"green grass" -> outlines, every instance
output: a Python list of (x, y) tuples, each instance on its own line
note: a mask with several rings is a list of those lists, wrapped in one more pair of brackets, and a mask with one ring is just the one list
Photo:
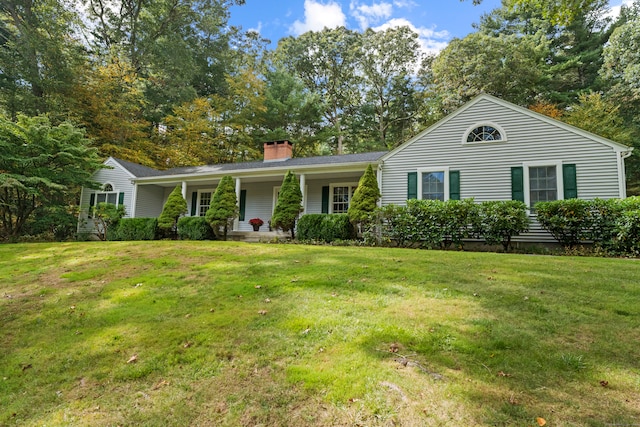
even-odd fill
[(640, 261), (634, 260), (340, 247), (165, 241), (0, 245), (0, 425), (147, 426), (176, 425), (259, 426), (392, 426), (532, 426), (540, 416), (551, 426), (596, 426), (640, 424)]

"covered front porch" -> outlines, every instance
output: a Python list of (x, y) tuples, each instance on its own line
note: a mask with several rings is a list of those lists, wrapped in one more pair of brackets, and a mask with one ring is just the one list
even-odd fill
[[(287, 238), (288, 234), (278, 233), (270, 230), (269, 224), (286, 170), (282, 170), (275, 173), (244, 173), (231, 174), (235, 181), (236, 195), (239, 206), (239, 217), (235, 220), (230, 238), (235, 239), (262, 241)], [(188, 216), (204, 216), (210, 205), (213, 194), (223, 175), (209, 176), (153, 177), (134, 181), (134, 195), (132, 217), (158, 217), (170, 193), (177, 186), (181, 187), (183, 196), (188, 204)], [(366, 165), (333, 170), (308, 170), (302, 173), (296, 173), (303, 196), (303, 210), (301, 215), (308, 213), (346, 213), (352, 196), (360, 178), (364, 172)], [(249, 222), (253, 218), (260, 218), (264, 222), (257, 233)]]

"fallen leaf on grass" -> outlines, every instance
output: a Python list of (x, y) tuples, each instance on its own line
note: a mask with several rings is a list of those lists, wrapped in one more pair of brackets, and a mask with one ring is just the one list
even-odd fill
[(128, 364), (137, 362), (138, 357), (137, 354), (133, 354), (135, 355), (132, 355), (126, 363)]
[(537, 416), (536, 421), (540, 427), (542, 427), (546, 425), (547, 423), (545, 419)]
[(310, 328), (305, 329), (302, 333), (303, 334), (305, 335), (309, 333), (310, 332)]
[(603, 380), (602, 380), (599, 382), (601, 386), (606, 387), (607, 387), (609, 383), (607, 382), (609, 381)]
[(22, 371), (24, 371), (28, 369), (32, 368), (32, 364), (25, 364), (23, 365), (22, 366)]
[(254, 288), (257, 289), (261, 289), (261, 285), (255, 285)]
[(267, 311), (265, 310), (261, 310), (257, 313), (261, 315), (266, 315), (267, 313)]
[(399, 345), (396, 343), (392, 343), (389, 348), (389, 352), (396, 353), (397, 353), (399, 349)]
[(504, 371), (499, 371), (497, 374), (497, 376), (502, 377), (510, 377), (513, 375), (503, 372)]
[(166, 386), (170, 384), (167, 380), (161, 380), (160, 382), (155, 385), (152, 389), (153, 390), (157, 390), (161, 388), (162, 387)]
[(270, 303), (272, 301), (268, 298), (267, 298), (263, 301), (266, 303)]
[(185, 342), (183, 345), (183, 348), (190, 348), (193, 344), (194, 343), (187, 341), (189, 342)]

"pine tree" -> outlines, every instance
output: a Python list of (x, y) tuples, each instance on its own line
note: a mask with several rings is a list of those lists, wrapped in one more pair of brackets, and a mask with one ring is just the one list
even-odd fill
[(302, 210), (302, 195), (298, 181), (295, 175), (289, 170), (284, 178), (278, 197), (278, 199), (271, 220), (271, 225), (276, 228), (280, 228), (283, 232), (291, 231), (291, 238), (295, 239), (295, 226), (298, 216)]
[(221, 180), (212, 198), (211, 204), (205, 216), (206, 220), (214, 231), (217, 237), (222, 236), (223, 240), (227, 240), (227, 233), (238, 213), (237, 199), (236, 195), (234, 182), (231, 176), (224, 176)]
[(361, 178), (352, 198), (347, 212), (351, 222), (355, 227), (358, 224), (365, 225), (370, 220), (370, 216), (377, 207), (377, 203), (381, 196), (376, 176), (370, 163), (365, 172)]
[(170, 194), (161, 214), (158, 219), (158, 228), (168, 233), (172, 236), (175, 236), (177, 231), (177, 222), (180, 217), (181, 216), (187, 213), (187, 205), (186, 201), (182, 195), (181, 186), (177, 185), (174, 190)]

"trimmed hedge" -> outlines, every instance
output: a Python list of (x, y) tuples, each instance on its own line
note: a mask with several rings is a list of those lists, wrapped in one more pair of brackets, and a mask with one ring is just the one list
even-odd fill
[(476, 204), (473, 199), (440, 201), (432, 200), (414, 200), (407, 201), (407, 206), (387, 205), (378, 210), (378, 223), (366, 236), (369, 240), (373, 235), (377, 244), (392, 243), (400, 246), (448, 249), (452, 244), (459, 248), (463, 247), (465, 239), (476, 238), (484, 238), (485, 242), (491, 245), (502, 244), (505, 251), (509, 249), (512, 237), (528, 230), (529, 221), (524, 203), (516, 201), (495, 201)]
[(153, 240), (157, 239), (158, 231), (157, 222), (157, 218), (121, 218), (116, 225), (108, 234), (109, 240), (122, 240), (126, 241), (139, 240)]
[(329, 243), (339, 240), (348, 240), (356, 238), (356, 231), (354, 227), (350, 222), (347, 214), (306, 214), (299, 219), (297, 225), (297, 237), (299, 240), (316, 241), (321, 241)]
[(205, 217), (182, 217), (178, 220), (177, 227), (177, 232), (179, 239), (186, 240), (215, 240), (215, 235), (209, 223), (207, 222)]

